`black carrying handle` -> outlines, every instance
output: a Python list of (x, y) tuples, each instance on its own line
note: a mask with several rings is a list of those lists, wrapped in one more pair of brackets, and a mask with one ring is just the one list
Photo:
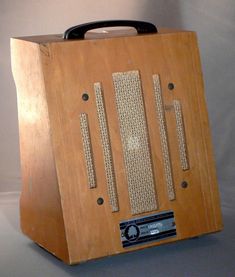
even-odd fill
[(151, 23), (142, 21), (128, 20), (110, 20), (106, 21), (99, 21), (91, 22), (75, 26), (72, 27), (66, 30), (63, 35), (63, 38), (67, 40), (72, 39), (83, 39), (87, 31), (94, 29), (108, 27), (112, 27), (125, 26), (134, 27), (136, 30), (138, 34), (145, 34), (156, 33), (158, 32), (156, 26)]

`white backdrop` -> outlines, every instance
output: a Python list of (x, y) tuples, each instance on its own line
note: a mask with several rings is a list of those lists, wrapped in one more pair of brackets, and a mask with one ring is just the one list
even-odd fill
[(0, 192), (20, 190), (20, 172), (16, 93), (10, 67), (10, 56), (9, 39), (13, 36), (19, 36), (54, 33), (61, 33), (66, 29), (71, 26), (90, 21), (106, 19), (133, 19), (150, 21), (158, 26), (183, 28), (197, 31), (200, 45), (207, 99), (218, 172), (218, 177), (221, 184), (222, 196), (229, 198), (233, 189), (233, 181), (235, 177), (235, 129), (234, 125), (235, 117), (235, 111), (234, 107), (235, 101), (235, 46), (235, 0), (196, 0), (137, 0), (102, 0), (96, 1), (88, 0), (84, 1), (80, 0), (56, 0), (52, 1), (44, 0), (0, 0), (0, 133)]

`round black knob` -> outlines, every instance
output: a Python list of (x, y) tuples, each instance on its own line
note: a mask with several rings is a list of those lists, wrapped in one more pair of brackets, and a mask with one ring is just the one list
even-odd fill
[(100, 205), (102, 205), (104, 203), (104, 199), (100, 197), (97, 199), (97, 204)]
[(185, 181), (184, 180), (181, 184), (182, 189), (183, 188), (187, 188), (188, 187), (188, 183)]
[(85, 92), (82, 96), (82, 98), (84, 101), (88, 101), (89, 97), (90, 96), (86, 93)]
[(174, 84), (173, 83), (169, 83), (168, 85), (168, 89), (171, 90), (175, 89), (174, 88)]

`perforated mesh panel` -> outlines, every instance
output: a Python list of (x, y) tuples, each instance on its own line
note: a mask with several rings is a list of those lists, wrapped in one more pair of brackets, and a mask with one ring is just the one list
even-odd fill
[(118, 200), (116, 188), (116, 184), (112, 158), (110, 142), (108, 129), (105, 110), (101, 85), (100, 83), (95, 83), (94, 86), (96, 101), (97, 112), (99, 123), (100, 133), (102, 145), (104, 160), (105, 170), (107, 185), (108, 192), (110, 204), (112, 208), (112, 211), (115, 212), (119, 210), (118, 204)]
[(182, 169), (184, 170), (188, 170), (189, 168), (189, 164), (187, 154), (186, 141), (185, 136), (185, 132), (184, 127), (182, 110), (180, 101), (178, 100), (174, 100), (173, 102), (175, 114), (177, 131), (177, 135), (179, 148), (180, 160)]
[(88, 123), (88, 119), (87, 115), (88, 114), (82, 113), (80, 115), (80, 126), (82, 138), (84, 155), (85, 159), (87, 174), (89, 188), (93, 188), (96, 187), (95, 173), (94, 168), (92, 153), (91, 143), (89, 129)]
[(153, 175), (148, 139), (148, 134), (145, 115), (144, 105), (142, 95), (141, 83), (139, 73), (138, 71), (130, 71), (128, 72), (123, 72), (113, 73), (113, 80), (115, 91), (121, 137), (123, 149), (124, 159), (127, 177), (131, 209), (132, 214), (136, 214), (151, 211), (157, 209), (157, 205), (155, 187)]
[(167, 133), (166, 125), (165, 120), (165, 115), (163, 102), (159, 75), (155, 74), (154, 76), (153, 74), (153, 79), (155, 98), (156, 107), (157, 115), (159, 123), (161, 146), (163, 157), (165, 176), (167, 187), (169, 200), (173, 200), (175, 199), (175, 195), (173, 181), (171, 164), (169, 151)]

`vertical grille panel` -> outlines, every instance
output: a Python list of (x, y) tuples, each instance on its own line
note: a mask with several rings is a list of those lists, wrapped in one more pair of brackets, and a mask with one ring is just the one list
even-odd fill
[(170, 158), (169, 148), (168, 144), (167, 131), (165, 119), (164, 104), (163, 104), (161, 88), (159, 75), (155, 74), (153, 76), (153, 81), (155, 97), (155, 100), (157, 115), (159, 123), (161, 145), (163, 157), (165, 176), (167, 186), (168, 196), (169, 200), (174, 200), (175, 198), (174, 185), (173, 183), (172, 170)]
[(113, 81), (115, 90), (116, 102), (118, 113), (120, 131), (123, 149), (124, 159), (127, 177), (129, 195), (132, 214), (147, 212), (157, 209), (157, 204), (154, 180), (149, 145), (148, 138), (148, 134), (141, 85), (140, 77), (138, 71), (129, 71), (127, 72), (121, 72), (113, 73)]
[(96, 100), (97, 113), (98, 117), (100, 132), (101, 139), (104, 159), (105, 170), (109, 200), (113, 212), (115, 212), (119, 210), (118, 204), (118, 200), (116, 186), (115, 176), (113, 166), (113, 162), (112, 158), (110, 142), (108, 129), (106, 116), (104, 103), (103, 98), (102, 88), (100, 83), (94, 83), (94, 88)]
[(80, 116), (80, 126), (82, 138), (84, 155), (86, 165), (87, 175), (88, 180), (89, 188), (95, 188), (96, 186), (95, 173), (93, 159), (92, 154), (92, 150), (90, 136), (88, 122), (88, 118), (86, 113), (81, 113)]
[(185, 132), (184, 127), (182, 110), (180, 101), (178, 100), (174, 100), (173, 102), (175, 114), (176, 122), (176, 126), (178, 142), (179, 149), (180, 159), (182, 170), (188, 170), (189, 168), (189, 164), (187, 154), (186, 141), (185, 136)]

